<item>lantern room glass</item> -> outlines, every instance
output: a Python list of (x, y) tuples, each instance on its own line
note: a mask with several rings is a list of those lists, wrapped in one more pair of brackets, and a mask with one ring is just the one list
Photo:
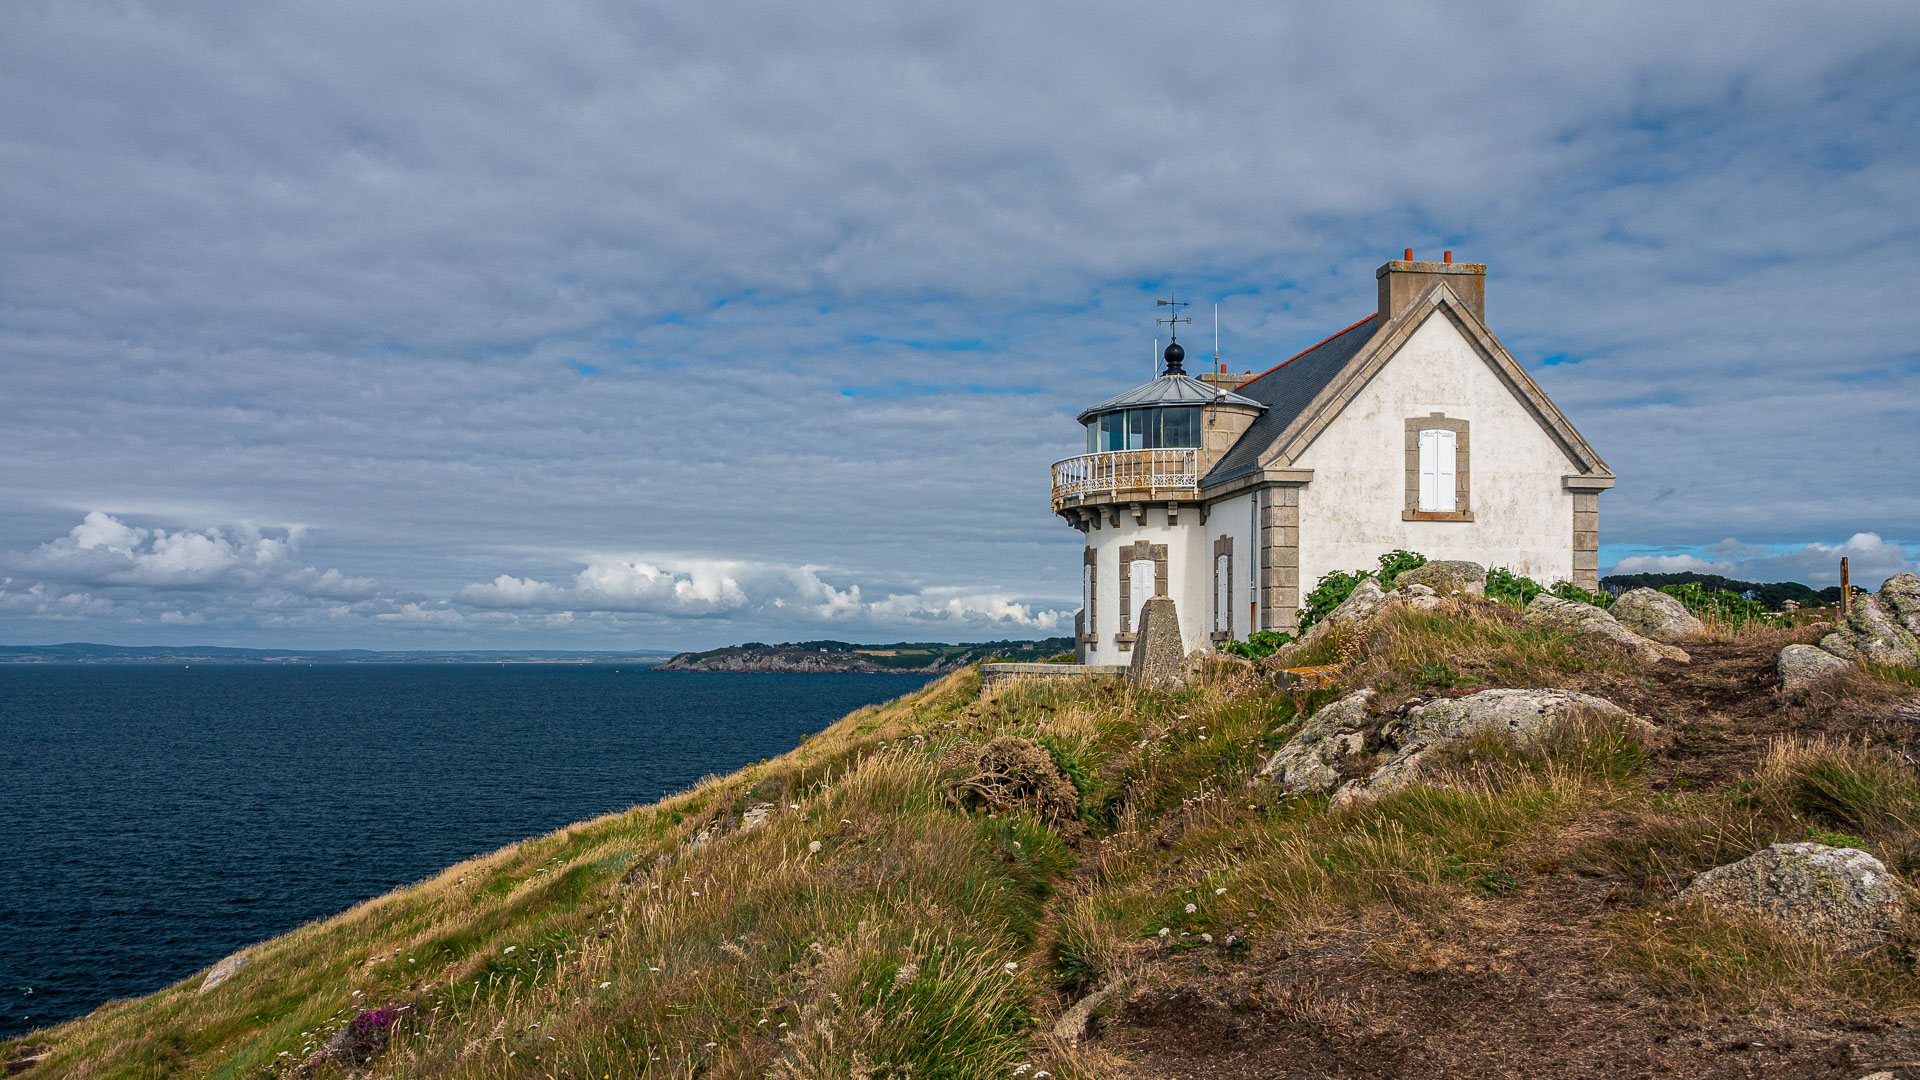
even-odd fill
[(1103, 414), (1086, 422), (1088, 453), (1124, 450), (1197, 447), (1201, 444), (1203, 409), (1197, 405), (1126, 410)]

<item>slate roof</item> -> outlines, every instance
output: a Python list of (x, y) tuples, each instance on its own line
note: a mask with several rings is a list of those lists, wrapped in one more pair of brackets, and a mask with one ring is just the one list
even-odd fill
[(1238, 388), (1237, 393), (1267, 408), (1201, 482), (1203, 486), (1219, 483), (1256, 468), (1260, 454), (1272, 444), (1360, 350), (1382, 324), (1377, 313), (1324, 340)]
[(1260, 403), (1231, 391), (1217, 388), (1184, 374), (1161, 376), (1083, 410), (1076, 419), (1083, 424), (1091, 417), (1127, 408), (1187, 405), (1202, 405), (1219, 402), (1256, 405)]

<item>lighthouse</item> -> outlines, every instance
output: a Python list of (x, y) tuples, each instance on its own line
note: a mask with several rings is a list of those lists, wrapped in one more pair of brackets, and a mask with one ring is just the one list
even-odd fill
[[(1184, 349), (1174, 337), (1163, 352), (1164, 369), (1156, 378), (1083, 410), (1077, 419), (1085, 428), (1086, 452), (1053, 465), (1053, 509), (1086, 536), (1081, 572), (1082, 608), (1076, 620), (1076, 655), (1085, 664), (1126, 664), (1139, 633), (1141, 608), (1154, 596), (1173, 599), (1185, 649), (1208, 648), (1248, 629), (1250, 614), (1234, 621), (1235, 606), (1253, 599), (1255, 581), (1234, 579), (1252, 543), (1256, 522), (1218, 522), (1200, 498), (1200, 482), (1266, 408), (1259, 402), (1186, 374)], [(1159, 301), (1177, 311), (1181, 301)], [(1237, 538), (1241, 559), (1233, 558)]]

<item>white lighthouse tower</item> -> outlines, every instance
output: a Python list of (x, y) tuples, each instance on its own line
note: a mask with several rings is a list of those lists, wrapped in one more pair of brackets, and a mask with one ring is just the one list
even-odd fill
[[(1209, 509), (1200, 499), (1200, 482), (1265, 409), (1261, 403), (1187, 375), (1177, 334), (1164, 351), (1165, 370), (1159, 377), (1085, 409), (1077, 418), (1086, 428), (1086, 452), (1053, 465), (1053, 509), (1087, 537), (1082, 566), (1082, 608), (1076, 620), (1076, 656), (1085, 664), (1127, 664), (1140, 628), (1140, 612), (1149, 598), (1162, 595), (1175, 601), (1183, 645), (1188, 650), (1209, 648), (1228, 637), (1246, 635), (1251, 625), (1247, 615), (1233, 618), (1255, 598), (1254, 581), (1236, 581), (1249, 553), (1234, 558), (1235, 533), (1243, 534), (1242, 548), (1251, 548), (1255, 522), (1209, 522)], [(1177, 316), (1163, 321), (1177, 327), (1180, 301), (1162, 300)]]

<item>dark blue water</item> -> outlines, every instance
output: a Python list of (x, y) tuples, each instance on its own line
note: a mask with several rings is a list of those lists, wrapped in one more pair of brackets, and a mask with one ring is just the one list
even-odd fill
[(510, 842), (684, 789), (701, 777), (783, 752), (853, 709), (912, 691), (925, 681), (919, 676), (667, 673), (596, 666), (531, 665), (279, 667), (277, 666), (0, 667), (0, 1037), (86, 1013), (106, 999), (148, 994), (238, 949)]

